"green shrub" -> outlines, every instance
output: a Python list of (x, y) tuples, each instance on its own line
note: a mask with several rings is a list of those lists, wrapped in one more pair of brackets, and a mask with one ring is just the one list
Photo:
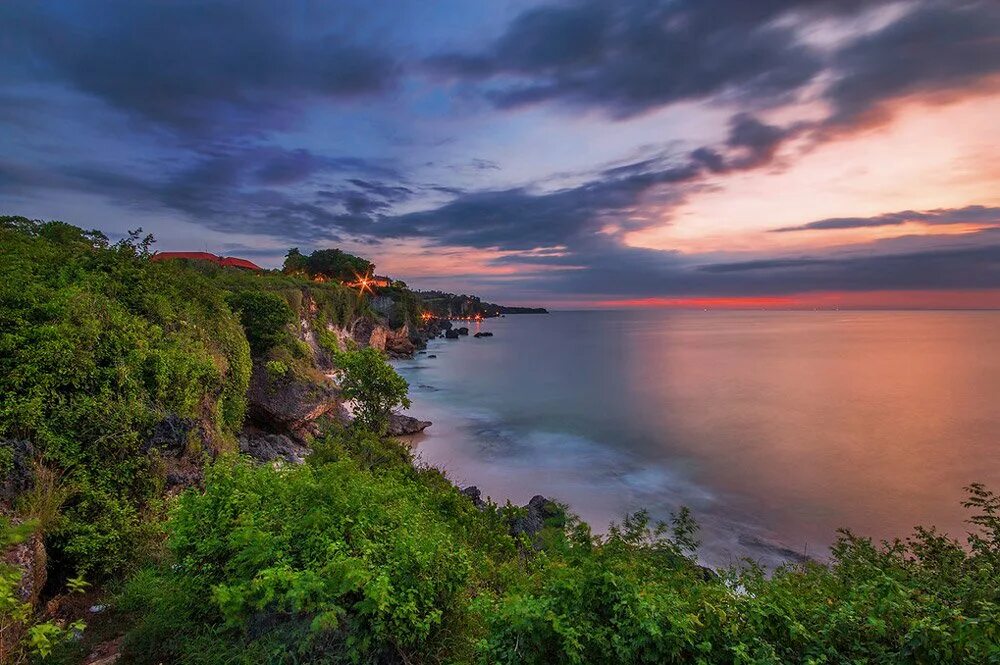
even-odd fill
[(265, 363), (265, 369), (271, 379), (276, 380), (284, 377), (290, 372), (290, 367), (284, 362), (280, 360), (270, 360)]
[(286, 301), (279, 295), (270, 292), (245, 290), (229, 294), (226, 300), (232, 310), (238, 313), (253, 355), (261, 355), (274, 346), (287, 340), (289, 336), (287, 328), (294, 320), (294, 313)]
[[(188, 597), (160, 599), (164, 606), (153, 608), (154, 618), (178, 604), (193, 623), (206, 624), (219, 639), (244, 646), (260, 637), (246, 632), (248, 626), (260, 623), (295, 636), (296, 642), (288, 646), (293, 652), (310, 653), (320, 650), (339, 656), (337, 662), (364, 661), (381, 653), (425, 654), (445, 642), (451, 615), (462, 612), (467, 600), (464, 593), (471, 574), (470, 553), (426, 504), (427, 488), (362, 468), (348, 456), (328, 463), (276, 470), (229, 461), (220, 462), (209, 472), (204, 495), (190, 492), (183, 496), (170, 528), (170, 548), (177, 562), (164, 578), (166, 585)], [(169, 634), (143, 633), (148, 625), (133, 637), (137, 662), (156, 662), (164, 658), (192, 659), (190, 648), (199, 641), (177, 643)]]
[(116, 573), (131, 564), (154, 528), (146, 509), (158, 486), (149, 459), (141, 449), (154, 424), (168, 414), (201, 420), (219, 437), (230, 436), (242, 423), (250, 369), (249, 350), (238, 321), (226, 309), (222, 290), (182, 266), (148, 261), (150, 239), (134, 234), (113, 246), (102, 236), (59, 223), (7, 218), (0, 219), (0, 436), (29, 439), (48, 467), (60, 475), (67, 494), (60, 519), (52, 521), (47, 538), (55, 564), (70, 570), (94, 571), (99, 577)]
[(398, 407), (408, 407), (411, 403), (407, 396), (408, 384), (388, 363), (383, 352), (371, 347), (361, 349), (349, 349), (335, 354), (335, 363), (342, 372), (340, 383), (342, 393), (345, 398), (354, 402), (355, 422), (360, 426), (378, 433), (384, 432), (391, 412)]

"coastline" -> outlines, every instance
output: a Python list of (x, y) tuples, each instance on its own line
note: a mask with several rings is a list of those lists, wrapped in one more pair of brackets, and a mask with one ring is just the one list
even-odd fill
[(738, 514), (731, 506), (727, 507), (723, 496), (695, 483), (682, 469), (649, 466), (606, 441), (600, 441), (555, 430), (533, 430), (512, 426), (494, 411), (464, 403), (459, 389), (426, 383), (425, 371), (438, 359), (446, 360), (450, 347), (461, 342), (439, 338), (430, 339), (426, 350), (409, 358), (392, 360), (394, 367), (410, 384), (411, 407), (403, 411), (405, 415), (434, 423), (427, 430), (400, 438), (414, 451), (417, 462), (439, 469), (459, 488), (475, 487), (497, 504), (525, 505), (538, 494), (567, 505), (571, 513), (588, 523), (595, 533), (606, 533), (611, 523), (620, 523), (626, 514), (649, 509), (653, 518), (665, 520), (682, 506), (690, 507), (700, 526), (703, 543), (698, 555), (699, 564), (719, 569), (736, 563), (748, 556), (767, 568), (822, 557), (800, 551), (779, 540), (750, 514)]

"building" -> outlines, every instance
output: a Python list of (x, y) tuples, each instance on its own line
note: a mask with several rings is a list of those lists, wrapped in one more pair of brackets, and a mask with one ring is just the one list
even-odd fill
[(178, 259), (198, 260), (207, 261), (225, 267), (232, 267), (249, 270), (261, 273), (264, 269), (252, 262), (248, 260), (236, 257), (221, 257), (208, 252), (157, 252), (151, 258), (152, 261), (160, 261)]

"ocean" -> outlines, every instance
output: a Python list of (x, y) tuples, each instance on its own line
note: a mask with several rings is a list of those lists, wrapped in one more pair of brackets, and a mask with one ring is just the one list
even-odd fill
[(980, 481), (1000, 491), (1000, 312), (928, 311), (754, 312), (642, 310), (569, 312), (490, 319), (469, 328), (494, 332), (494, 337), (432, 341), (426, 352), (396, 366), (409, 383), (413, 404), (408, 413), (435, 423), (412, 441), (420, 461), (442, 468), (459, 486), (475, 485), (495, 501), (524, 504), (536, 493), (561, 501), (599, 532), (626, 513), (645, 508), (659, 520), (686, 504), (702, 526), (700, 559), (718, 567), (748, 556), (768, 566), (805, 556), (823, 559), (841, 526), (875, 539), (905, 537), (915, 525), (933, 525), (954, 536), (965, 537), (964, 485)]

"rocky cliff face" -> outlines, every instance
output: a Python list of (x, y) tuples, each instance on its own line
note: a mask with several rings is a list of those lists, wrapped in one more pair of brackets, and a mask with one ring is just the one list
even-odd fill
[(425, 329), (415, 330), (408, 323), (396, 328), (391, 327), (384, 318), (359, 317), (343, 325), (325, 324), (321, 332), (317, 328), (322, 325), (316, 318), (316, 305), (307, 297), (299, 314), (298, 336), (311, 348), (318, 367), (328, 369), (333, 366), (327, 350), (319, 343), (320, 333), (336, 341), (339, 348), (343, 348), (352, 343), (362, 348), (373, 347), (383, 351), (391, 358), (409, 358), (416, 350), (426, 347), (426, 341), (438, 334), (437, 325), (431, 325)]
[(308, 379), (296, 376), (290, 372), (281, 376), (272, 376), (262, 364), (255, 362), (248, 392), (248, 416), (252, 422), (270, 431), (302, 435), (313, 421), (340, 408), (342, 401), (337, 390), (329, 381)]

